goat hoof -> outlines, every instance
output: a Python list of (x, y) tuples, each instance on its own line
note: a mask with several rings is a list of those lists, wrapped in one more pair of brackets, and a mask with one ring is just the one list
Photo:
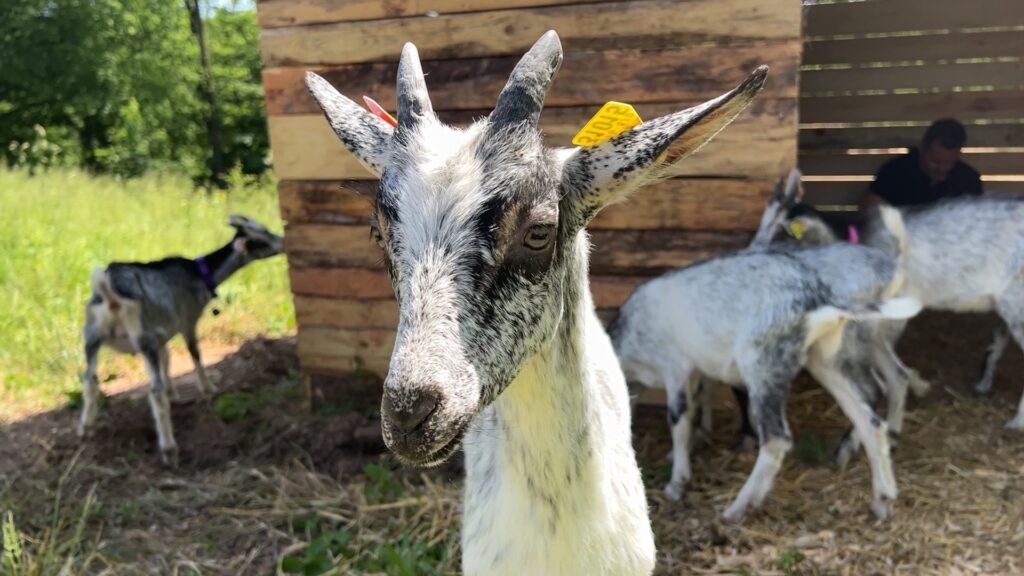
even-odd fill
[(845, 471), (849, 464), (852, 460), (855, 452), (847, 442), (842, 442), (836, 452), (835, 458), (835, 462), (837, 466), (841, 471)]
[(991, 383), (979, 383), (974, 387), (973, 392), (974, 396), (980, 398), (984, 398), (990, 396), (992, 392), (992, 388)]
[(1024, 415), (1018, 415), (1017, 417), (1010, 421), (1006, 423), (1005, 428), (1008, 430), (1019, 432), (1024, 432)]
[(908, 381), (908, 385), (915, 398), (921, 399), (930, 392), (932, 385), (929, 381), (922, 378), (915, 372), (910, 374)]
[(161, 460), (164, 466), (172, 470), (178, 469), (179, 465), (179, 449), (175, 446), (161, 449)]
[(684, 492), (684, 485), (680, 482), (672, 482), (665, 486), (664, 493), (668, 499), (674, 501), (680, 501)]
[(872, 502), (871, 511), (879, 521), (886, 521), (893, 516), (895, 499), (887, 497), (878, 497)]
[(91, 439), (94, 435), (94, 428), (90, 426), (84, 426), (80, 424), (76, 428), (76, 434), (78, 438), (84, 440)]
[(737, 510), (730, 506), (722, 515), (721, 518), (724, 523), (734, 525), (738, 525), (743, 522), (745, 515), (745, 510), (741, 509)]

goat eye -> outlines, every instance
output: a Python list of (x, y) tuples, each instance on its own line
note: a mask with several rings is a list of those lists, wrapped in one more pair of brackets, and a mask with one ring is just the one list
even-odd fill
[(371, 230), (371, 235), (373, 240), (382, 251), (385, 247), (383, 236), (377, 228), (373, 227)]
[(539, 251), (545, 249), (550, 243), (553, 233), (552, 227), (543, 225), (532, 226), (528, 231), (524, 239), (524, 245), (531, 250)]

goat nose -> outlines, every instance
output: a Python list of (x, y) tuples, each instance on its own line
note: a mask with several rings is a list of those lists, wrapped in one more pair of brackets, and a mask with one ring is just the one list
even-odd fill
[(400, 408), (395, 407), (388, 394), (384, 395), (382, 403), (382, 411), (395, 428), (404, 433), (410, 433), (416, 431), (439, 404), (440, 396), (437, 392), (421, 392), (414, 401), (406, 403)]

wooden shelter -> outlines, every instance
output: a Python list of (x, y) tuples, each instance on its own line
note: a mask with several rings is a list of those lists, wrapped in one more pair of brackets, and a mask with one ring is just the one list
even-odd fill
[(706, 100), (732, 88), (760, 63), (771, 65), (770, 79), (757, 102), (711, 144), (685, 163), (682, 176), (653, 186), (631, 201), (603, 212), (590, 227), (594, 244), (591, 279), (596, 305), (611, 314), (643, 279), (711, 254), (745, 244), (776, 179), (795, 163), (797, 146), (797, 86), (801, 46), (799, 4), (792, 0), (643, 0), (600, 2), (581, 0), (363, 0), (263, 0), (258, 4), (269, 128), (286, 232), (286, 246), (297, 316), (300, 365), (306, 375), (344, 373), (360, 367), (382, 374), (386, 371), (397, 322), (397, 307), (376, 246), (370, 240), (367, 224), (375, 183), (335, 138), (303, 84), (303, 72), (315, 69), (351, 98), (368, 95), (393, 108), (396, 65), (403, 42), (413, 41), (419, 49), (433, 103), (443, 121), (461, 125), (488, 113), (519, 56), (548, 28), (559, 31), (566, 58), (547, 100), (541, 123), (551, 145), (570, 145), (571, 138), (606, 100), (631, 102), (645, 120)]
[(968, 136), (964, 159), (982, 173), (986, 192), (1024, 191), (1024, 0), (870, 0), (859, 2), (814, 3), (805, 7), (804, 48), (801, 82), (799, 150), (809, 202), (840, 211), (857, 204), (880, 164), (918, 143), (928, 123), (942, 117), (955, 117), (966, 125)]

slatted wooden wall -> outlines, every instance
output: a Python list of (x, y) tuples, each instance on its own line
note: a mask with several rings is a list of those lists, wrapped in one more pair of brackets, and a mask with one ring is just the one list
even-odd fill
[(541, 124), (551, 145), (565, 145), (602, 103), (611, 99), (633, 103), (643, 118), (652, 118), (718, 95), (738, 83), (761, 62), (772, 66), (769, 81), (755, 104), (713, 142), (686, 163), (682, 177), (655, 185), (629, 202), (603, 212), (591, 226), (594, 243), (591, 280), (597, 306), (607, 315), (624, 301), (638, 282), (662, 271), (746, 242), (776, 179), (796, 162), (797, 104), (800, 51), (800, 4), (795, 0), (643, 0), (621, 1), (551, 0), (263, 0), (258, 4), (270, 133), (286, 233), (286, 247), (297, 314), (300, 364), (306, 374), (347, 372), (360, 364), (377, 373), (385, 372), (397, 322), (397, 309), (375, 245), (370, 241), (367, 223), (375, 183), (336, 140), (302, 83), (307, 68), (319, 72), (350, 97), (371, 96), (387, 107), (393, 106), (396, 61), (405, 40), (418, 45), (435, 109), (448, 123), (463, 124), (488, 113), (518, 57), (547, 29), (558, 30), (567, 56), (548, 98)]
[(854, 2), (815, 3), (805, 6), (805, 39), (801, 83), (800, 165), (805, 174), (807, 198), (811, 203), (841, 207), (858, 203), (876, 171), (884, 161), (915, 145), (932, 119), (953, 116), (965, 124), (969, 133), (965, 160), (981, 172), (987, 192), (1024, 191), (1024, 0), (866, 0)]

